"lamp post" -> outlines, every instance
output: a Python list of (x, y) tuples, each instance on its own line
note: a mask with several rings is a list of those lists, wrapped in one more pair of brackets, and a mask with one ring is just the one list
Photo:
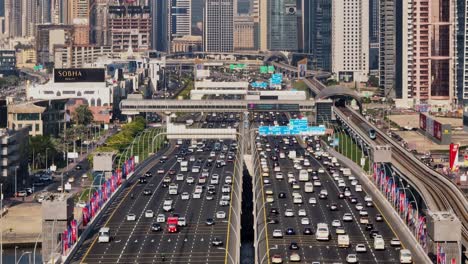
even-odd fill
[[(0, 183), (0, 227), (3, 226), (3, 183)], [(3, 264), (3, 229), (0, 228), (0, 264)]]
[(50, 148), (46, 148), (46, 156), (45, 163), (46, 167), (45, 165), (46, 168), (45, 168), (47, 172), (48, 168), (48, 149)]

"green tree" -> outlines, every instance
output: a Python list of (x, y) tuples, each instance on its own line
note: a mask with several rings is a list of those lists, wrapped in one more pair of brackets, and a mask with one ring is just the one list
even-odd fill
[[(49, 136), (35, 136), (29, 138), (29, 142), (30, 146), (29, 151), (30, 151), (29, 155), (31, 160), (33, 164), (33, 169), (45, 168), (46, 162), (49, 167), (52, 163), (54, 161), (57, 154), (57, 150), (53, 141)], [(47, 158), (47, 163), (46, 161)]]
[(371, 75), (368, 80), (368, 85), (372, 87), (378, 87), (379, 85), (379, 78), (375, 76)]
[(81, 106), (77, 107), (74, 113), (74, 120), (76, 124), (86, 126), (93, 122), (94, 118), (93, 119), (93, 114), (92, 112), (87, 105), (79, 105)]

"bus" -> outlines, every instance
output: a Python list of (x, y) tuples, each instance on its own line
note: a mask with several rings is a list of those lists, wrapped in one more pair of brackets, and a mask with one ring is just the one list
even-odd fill
[(307, 170), (302, 169), (301, 171), (300, 169), (299, 177), (299, 181), (305, 182), (309, 181), (309, 175), (307, 171)]
[(316, 233), (316, 240), (321, 240), (328, 241), (330, 237), (330, 234), (328, 224), (324, 223), (319, 223), (317, 224)]

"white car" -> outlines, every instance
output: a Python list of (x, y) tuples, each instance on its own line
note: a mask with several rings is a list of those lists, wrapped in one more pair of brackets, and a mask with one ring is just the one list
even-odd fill
[(165, 220), (165, 215), (163, 214), (158, 214), (156, 220), (158, 223), (164, 223), (166, 219)]
[(299, 209), (298, 212), (298, 216), (306, 216), (307, 214), (305, 209)]
[(275, 229), (273, 232), (273, 237), (276, 238), (281, 238), (283, 237), (283, 233), (281, 229)]
[(358, 253), (363, 253), (367, 252), (366, 246), (363, 244), (357, 244), (355, 248), (355, 251)]
[(130, 214), (127, 214), (126, 219), (128, 221), (135, 221), (136, 219), (136, 215), (132, 213), (128, 213)]
[(284, 178), (283, 173), (279, 172), (278, 172), (275, 174), (275, 178), (279, 180), (283, 179)]
[(364, 197), (364, 200), (367, 202), (372, 202), (373, 201), (371, 196), (367, 195)]
[(338, 183), (338, 187), (346, 187), (346, 184), (344, 180), (339, 180)]
[(348, 254), (346, 258), (347, 263), (358, 263), (358, 259), (356, 254)]
[(148, 218), (153, 218), (154, 216), (154, 212), (151, 210), (146, 210), (145, 213), (145, 217)]
[(320, 187), (322, 185), (320, 180), (314, 180), (313, 185), (315, 186), (319, 186)]
[(332, 222), (332, 226), (335, 227), (340, 227), (341, 225), (341, 221), (339, 220), (333, 220)]
[(345, 213), (343, 216), (343, 221), (346, 222), (352, 222), (353, 220), (353, 218), (351, 214), (349, 213)]
[(351, 191), (347, 190), (344, 192), (344, 196), (347, 197), (351, 196)]
[[(272, 181), (268, 178), (264, 178), (263, 181), (264, 184), (270, 184), (271, 182)], [(267, 175), (268, 177), (268, 174)]]
[(266, 198), (266, 202), (271, 203), (275, 202), (274, 201), (274, 196), (270, 195), (269, 194)]
[(337, 234), (346, 234), (346, 231), (344, 227), (340, 226), (341, 227), (336, 227), (335, 232)]
[(184, 175), (182, 174), (177, 174), (176, 179), (178, 181), (183, 181), (184, 179)]
[(193, 177), (190, 176), (186, 178), (187, 185), (188, 184), (193, 184), (195, 180)]
[(357, 203), (355, 206), (356, 210), (360, 211), (363, 210), (364, 207), (363, 206), (361, 203)]
[(359, 215), (362, 216), (368, 216), (368, 212), (365, 210), (361, 210), (360, 212), (359, 210)]
[(356, 179), (351, 181), (351, 185), (355, 186), (356, 184), (357, 186), (358, 182)]
[(323, 168), (319, 168), (318, 171), (318, 173), (324, 173), (325, 172)]
[(187, 192), (183, 192), (181, 195), (181, 199), (184, 200), (189, 200), (190, 198), (190, 194)]
[(401, 246), (401, 243), (399, 239), (397, 238), (392, 238), (390, 242), (390, 245), (393, 246)]
[(224, 219), (226, 217), (226, 213), (223, 211), (220, 211), (216, 212), (216, 218), (220, 219)]
[(311, 197), (310, 199), (309, 197), (309, 204), (316, 204), (317, 202), (316, 198), (315, 197)]
[(293, 262), (300, 262), (301, 260), (301, 258), (299, 254), (295, 252), (291, 253), (290, 257), (290, 261)]
[(309, 225), (310, 223), (310, 222), (309, 218), (305, 217), (303, 218), (301, 218), (301, 224), (304, 225)]
[(288, 217), (293, 217), (294, 215), (294, 211), (291, 209), (286, 209), (285, 212), (285, 216)]

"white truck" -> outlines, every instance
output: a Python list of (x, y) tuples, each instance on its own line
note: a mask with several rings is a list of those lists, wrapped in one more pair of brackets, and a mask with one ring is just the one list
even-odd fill
[(172, 210), (172, 200), (165, 200), (163, 206), (163, 210), (167, 212)]
[(385, 250), (385, 243), (383, 237), (380, 235), (375, 235), (374, 238), (374, 249), (377, 250)]
[(343, 176), (347, 177), (351, 175), (351, 170), (348, 168), (343, 168), (342, 172), (343, 174)]
[(296, 151), (294, 150), (290, 150), (288, 155), (289, 159), (293, 160), (294, 159), (296, 158)]
[(174, 183), (171, 183), (169, 186), (169, 194), (172, 195), (177, 195), (178, 193), (178, 185)]
[(180, 165), (181, 169), (179, 170), (182, 172), (187, 172), (188, 170), (188, 161), (183, 161), (185, 160), (181, 161)]
[(338, 247), (342, 247), (346, 248), (350, 246), (350, 240), (348, 235), (344, 234), (342, 235), (338, 235)]

